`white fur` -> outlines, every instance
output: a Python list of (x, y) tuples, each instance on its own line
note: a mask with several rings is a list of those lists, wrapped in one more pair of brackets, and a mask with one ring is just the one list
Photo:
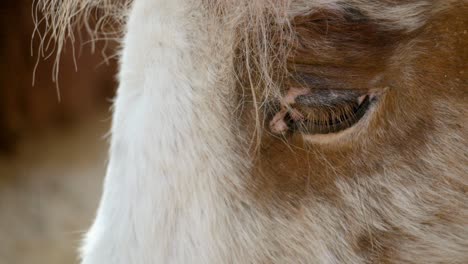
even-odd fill
[(215, 64), (223, 54), (213, 55), (213, 61), (199, 60), (197, 56), (205, 56), (213, 50), (209, 40), (201, 29), (207, 18), (194, 2), (182, 0), (137, 0), (132, 7), (121, 60), (120, 85), (115, 107), (110, 158), (102, 201), (94, 224), (87, 236), (83, 254), (83, 264), (109, 263), (118, 264), (139, 263), (220, 263), (222, 242), (216, 240), (218, 223), (222, 222), (224, 197), (219, 185), (223, 178), (236, 173), (231, 160), (237, 156), (230, 148), (232, 137), (226, 126), (229, 114), (222, 104), (212, 104), (226, 89), (221, 86), (217, 87), (216, 72), (220, 70)]

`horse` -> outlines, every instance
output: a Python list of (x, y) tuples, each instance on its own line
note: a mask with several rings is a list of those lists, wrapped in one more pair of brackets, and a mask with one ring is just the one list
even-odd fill
[[(119, 86), (114, 103), (108, 166), (102, 196), (95, 220), (83, 241), (81, 260), (83, 264), (224, 263), (466, 263), (468, 259), (468, 70), (468, 0), (155, 0), (40, 0), (36, 5), (49, 29), (42, 36), (55, 41), (58, 54), (65, 40), (73, 37), (74, 28), (83, 26), (94, 34), (102, 31), (91, 29), (90, 24), (106, 30), (118, 28)], [(94, 16), (100, 16), (96, 23), (86, 23)]]

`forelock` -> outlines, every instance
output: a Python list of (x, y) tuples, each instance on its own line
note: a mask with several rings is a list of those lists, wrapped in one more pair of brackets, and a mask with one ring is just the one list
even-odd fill
[[(274, 88), (276, 79), (271, 76), (278, 73), (278, 69), (285, 69), (286, 58), (289, 51), (289, 44), (294, 36), (294, 32), (290, 26), (290, 22), (295, 17), (325, 10), (332, 10), (336, 12), (355, 12), (356, 10), (385, 27), (396, 30), (413, 31), (423, 26), (430, 15), (440, 11), (458, 2), (467, 2), (463, 0), (384, 0), (380, 1), (362, 0), (201, 0), (202, 6), (219, 16), (219, 22), (223, 24), (225, 28), (236, 31), (238, 42), (233, 44), (237, 45), (236, 50), (243, 58), (244, 64), (241, 71), (247, 74), (251, 85), (264, 85), (267, 93), (278, 90)], [(48, 57), (53, 54), (58, 62), (66, 41), (76, 42), (76, 32), (81, 32), (79, 28), (84, 28), (92, 39), (104, 39), (119, 40), (122, 36), (124, 26), (132, 0), (36, 0), (34, 11), (34, 15), (37, 28), (45, 28), (45, 30), (36, 34), (42, 42), (39, 48), (41, 57)], [(58, 67), (54, 69), (55, 77), (58, 73)], [(260, 76), (255, 79), (253, 75)]]

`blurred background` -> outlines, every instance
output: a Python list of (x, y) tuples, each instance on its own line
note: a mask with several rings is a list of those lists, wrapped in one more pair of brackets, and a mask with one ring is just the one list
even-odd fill
[[(106, 162), (107, 139), (105, 137), (110, 125), (110, 103), (114, 93), (116, 84), (114, 78), (116, 70), (115, 61), (106, 62), (101, 53), (92, 54), (89, 44), (84, 46), (80, 43), (67, 45), (60, 62), (60, 73), (58, 81), (60, 93), (60, 101), (57, 93), (56, 84), (52, 82), (52, 70), (55, 56), (38, 62), (33, 86), (33, 73), (38, 58), (37, 51), (40, 39), (31, 40), (34, 29), (33, 19), (31, 13), (33, 0), (0, 0), (0, 264), (34, 264), (77, 263), (77, 250), (81, 237), (91, 223), (99, 200)], [(75, 49), (77, 69), (73, 58), (73, 48)]]

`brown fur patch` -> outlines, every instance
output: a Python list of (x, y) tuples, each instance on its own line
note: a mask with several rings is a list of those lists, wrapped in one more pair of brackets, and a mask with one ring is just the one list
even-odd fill
[[(461, 152), (467, 145), (467, 129), (462, 124), (467, 95), (466, 83), (467, 39), (465, 33), (468, 22), (463, 14), (468, 10), (465, 4), (462, 8), (434, 16), (422, 29), (409, 33), (401, 31), (389, 31), (364, 18), (354, 19), (338, 14), (324, 11), (295, 19), (292, 28), (297, 34), (297, 40), (288, 60), (290, 72), (293, 76), (287, 85), (305, 85), (313, 89), (385, 89), (384, 95), (379, 98), (368, 124), (361, 133), (352, 135), (345, 141), (334, 144), (311, 144), (303, 140), (302, 135), (292, 133), (279, 138), (264, 131), (260, 150), (253, 167), (248, 190), (256, 205), (270, 212), (278, 212), (288, 219), (301, 219), (309, 212), (319, 213), (322, 206), (341, 212), (343, 217), (335, 220), (350, 230), (334, 229), (335, 234), (348, 234), (354, 246), (353, 251), (370, 263), (389, 263), (408, 261), (407, 252), (413, 252), (425, 260), (424, 253), (436, 245), (422, 234), (432, 237), (433, 232), (446, 233), (442, 223), (453, 226), (456, 231), (458, 225), (466, 225), (461, 216), (466, 214), (466, 206), (460, 204), (461, 214), (454, 208), (441, 210), (447, 200), (466, 197), (465, 184), (468, 180), (461, 173), (466, 166), (467, 158)], [(397, 188), (415, 199), (409, 200), (406, 208), (391, 198)], [(352, 200), (337, 186), (337, 182), (363, 195)], [(406, 211), (414, 206), (434, 216), (411, 215)], [(456, 146), (446, 141), (447, 134), (460, 139)], [(367, 229), (367, 221), (381, 227)], [(363, 210), (363, 215), (355, 216), (350, 212)], [(444, 164), (433, 161), (436, 155)], [(434, 255), (441, 254), (443, 248), (438, 248)], [(336, 228), (330, 222), (325, 228)], [(440, 152), (432, 156), (427, 155), (435, 151)], [(446, 191), (442, 200), (438, 195)], [(437, 193), (438, 201), (430, 193)], [(253, 123), (247, 117), (245, 123)], [(381, 204), (373, 204), (374, 199)], [(378, 74), (378, 81), (373, 81)]]

